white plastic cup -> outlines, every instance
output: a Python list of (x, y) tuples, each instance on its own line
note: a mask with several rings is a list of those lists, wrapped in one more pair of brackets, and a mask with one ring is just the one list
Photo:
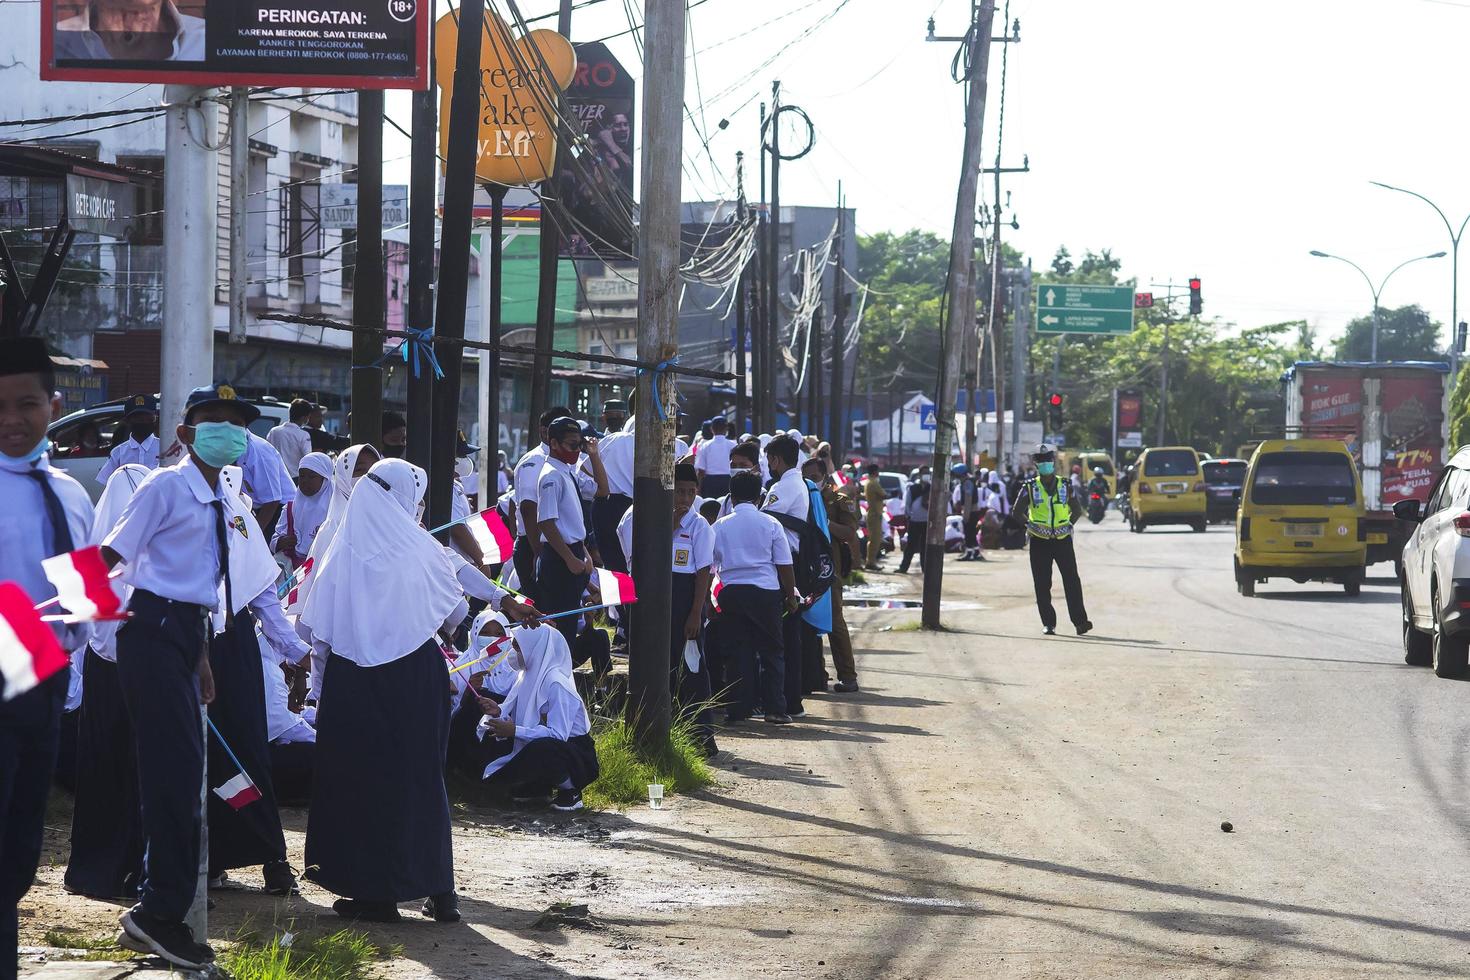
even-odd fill
[(664, 792), (664, 784), (648, 784), (649, 805), (651, 809), (661, 809), (662, 807)]

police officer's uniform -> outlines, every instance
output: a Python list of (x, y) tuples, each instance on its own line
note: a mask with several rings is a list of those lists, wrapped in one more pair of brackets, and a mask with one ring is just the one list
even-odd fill
[[(1025, 502), (1031, 568), (1037, 605), (1045, 630), (1049, 634), (1055, 631), (1057, 616), (1051, 600), (1052, 566), (1054, 561), (1061, 575), (1070, 618), (1080, 636), (1092, 628), (1084, 606), (1082, 587), (1078, 573), (1072, 536), (1074, 518), (1075, 494), (1065, 478), (1056, 477), (1052, 490), (1047, 489), (1039, 475), (1025, 482), (1017, 503)], [(1040, 463), (1054, 457), (1054, 450), (1043, 443), (1033, 458)]]

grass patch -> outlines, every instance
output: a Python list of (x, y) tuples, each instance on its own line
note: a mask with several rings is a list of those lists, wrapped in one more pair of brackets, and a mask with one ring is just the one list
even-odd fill
[(69, 951), (66, 959), (93, 961), (122, 961), (137, 958), (141, 955), (118, 946), (114, 937), (89, 936), (76, 929), (70, 928), (53, 928), (46, 931), (43, 938), (46, 946)]
[(600, 769), (600, 777), (584, 791), (584, 800), (590, 807), (603, 809), (628, 807), (647, 800), (649, 783), (663, 783), (666, 796), (710, 786), (715, 780), (705, 760), (690, 717), (676, 718), (668, 742), (650, 757), (644, 755), (637, 747), (632, 727), (622, 717), (615, 719), (594, 719), (593, 735)]
[(844, 587), (852, 587), (865, 584), (866, 580), (863, 570), (855, 565), (849, 574), (843, 580)]
[(366, 933), (346, 929), (318, 937), (295, 936), (289, 945), (283, 945), (283, 935), (277, 934), (265, 943), (248, 939), (240, 942), (221, 956), (221, 966), (235, 980), (370, 980), (378, 975), (378, 964), (402, 951), (400, 947), (380, 948), (371, 941)]

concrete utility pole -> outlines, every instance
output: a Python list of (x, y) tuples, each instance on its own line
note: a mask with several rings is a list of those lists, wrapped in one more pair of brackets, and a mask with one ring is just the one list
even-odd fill
[[(163, 281), (163, 321), (161, 335), (161, 368), (160, 443), (164, 466), (180, 460), (168, 451), (178, 445), (170, 433), (183, 418), (185, 401), (190, 390), (213, 382), (213, 330), (218, 192), (218, 162), (215, 150), (208, 149), (216, 134), (216, 104), (206, 99), (207, 90), (172, 85), (165, 89), (166, 110), (164, 197), (168, 205), (164, 212), (164, 267), (170, 271)], [(201, 820), (200, 864), (194, 900), (185, 921), (197, 937), (207, 936), (207, 900), (208, 854), (207, 820)], [(201, 785), (201, 806), (206, 806), (208, 787), (207, 759)], [(201, 737), (207, 740), (205, 708), (201, 706)]]
[[(751, 261), (747, 261), (740, 271), (735, 308), (736, 328), (735, 372), (737, 376), (736, 387), (736, 415), (734, 421), (734, 430), (737, 435), (746, 431), (749, 414), (749, 403), (747, 353), (749, 346), (749, 320), (747, 314)], [(736, 153), (738, 203), (737, 208), (738, 222), (743, 225), (749, 214), (743, 183), (743, 152)]]
[(845, 325), (847, 314), (845, 267), (845, 206), (841, 184), (839, 180), (836, 249), (836, 268), (834, 276), (833, 303), (834, 308), (828, 429), (825, 437), (831, 445), (833, 465), (837, 464), (843, 457), (843, 452), (847, 439), (843, 433), (843, 387), (846, 339)]
[[(435, 71), (431, 63), (428, 90), (412, 93), (408, 293), (407, 325), (418, 330), (432, 329), (434, 312), (435, 252), (435, 217), (437, 209), (438, 99)], [(406, 458), (427, 471), (432, 463), (431, 443), (434, 381), (432, 371), (422, 371), (416, 378), (410, 370), (407, 380), (407, 437)], [(430, 45), (431, 59), (435, 47)]]
[(441, 241), (441, 258), (436, 313), (436, 337), (450, 342), (441, 346), (443, 378), (436, 383), (433, 395), (434, 416), (428, 514), (432, 527), (450, 521), (463, 357), (459, 341), (463, 340), (468, 286), (468, 269), (481, 97), (481, 48), (484, 29), (484, 0), (461, 0), (455, 69), (452, 85)]
[(246, 297), (248, 274), (247, 252), (249, 141), (248, 109), (249, 105), (249, 89), (244, 87), (233, 87), (230, 92), (229, 126), (230, 138), (230, 171), (231, 213), (230, 226), (229, 343), (242, 345), (246, 340)]
[[(1020, 425), (1025, 409), (1026, 369), (1026, 354), (1030, 319), (1029, 304), (1032, 274), (1029, 258), (1026, 267), (1021, 273), (1013, 304), (1012, 383), (1011, 400), (1011, 443), (1013, 456), (1018, 453), (1020, 437)], [(997, 459), (997, 466), (1004, 468), (1005, 459)]]
[[(778, 355), (781, 338), (779, 313), (780, 305), (780, 169), (781, 157), (779, 133), (780, 97), (781, 84), (779, 80), (772, 84), (773, 102), (769, 122), (769, 151), (771, 159), (770, 210), (766, 275), (767, 302), (764, 343), (765, 375), (757, 384), (765, 390), (765, 417), (761, 420), (763, 431), (772, 432), (776, 424), (776, 405), (781, 359)], [(795, 416), (798, 408), (797, 393), (792, 391), (791, 415)]]
[(351, 380), (352, 406), (350, 432), (353, 443), (371, 443), (381, 448), (382, 424), (382, 368), (373, 366), (383, 356), (385, 291), (382, 234), (382, 158), (385, 94), (380, 90), (359, 92), (357, 237), (352, 312), (354, 325)]
[(968, 90), (965, 125), (965, 138), (950, 255), (950, 290), (939, 391), (936, 400), (936, 424), (929, 510), (936, 517), (928, 526), (923, 592), (922, 626), (927, 629), (939, 629), (944, 552), (944, 535), (948, 496), (946, 473), (955, 433), (954, 415), (963, 346), (962, 326), (972, 318), (975, 304), (972, 270), (974, 254), (974, 230), (979, 174), (980, 150), (987, 90), (987, 75), (996, 0), (981, 0), (976, 12), (972, 7), (972, 23), (965, 40)]
[[(685, 67), (685, 8), (683, 0), (647, 0), (645, 8), (643, 119), (639, 269), (639, 361), (661, 365), (677, 356), (677, 325), (680, 294), (680, 207)], [(631, 629), (627, 717), (644, 749), (657, 749), (667, 742), (671, 721), (669, 674), (673, 528), (672, 509), (674, 428), (677, 415), (677, 395), (673, 377), (666, 371), (642, 370), (637, 387), (635, 435), (633, 575), (641, 590)]]

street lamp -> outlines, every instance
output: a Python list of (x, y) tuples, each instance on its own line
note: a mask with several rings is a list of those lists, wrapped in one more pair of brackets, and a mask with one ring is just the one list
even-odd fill
[(1309, 254), (1315, 257), (1334, 259), (1346, 263), (1359, 272), (1367, 283), (1372, 294), (1373, 303), (1372, 312), (1372, 328), (1370, 361), (1378, 361), (1378, 340), (1380, 323), (1379, 310), (1379, 297), (1389, 281), (1395, 273), (1406, 266), (1418, 261), (1444, 257), (1447, 253), (1442, 251), (1409, 259), (1401, 263), (1388, 273), (1376, 288), (1370, 277), (1360, 266), (1348, 259), (1317, 250), (1311, 250)]
[(1431, 206), (1443, 221), (1452, 241), (1452, 320), (1450, 328), (1451, 387), (1457, 378), (1459, 364), (1458, 331), (1459, 327), (1458, 308), (1458, 249), (1463, 235), (1470, 222), (1470, 214), (1462, 223), (1457, 232), (1441, 208), (1425, 196), (1414, 191), (1376, 181), (1369, 181), (1376, 186), (1407, 194), (1423, 201)]

